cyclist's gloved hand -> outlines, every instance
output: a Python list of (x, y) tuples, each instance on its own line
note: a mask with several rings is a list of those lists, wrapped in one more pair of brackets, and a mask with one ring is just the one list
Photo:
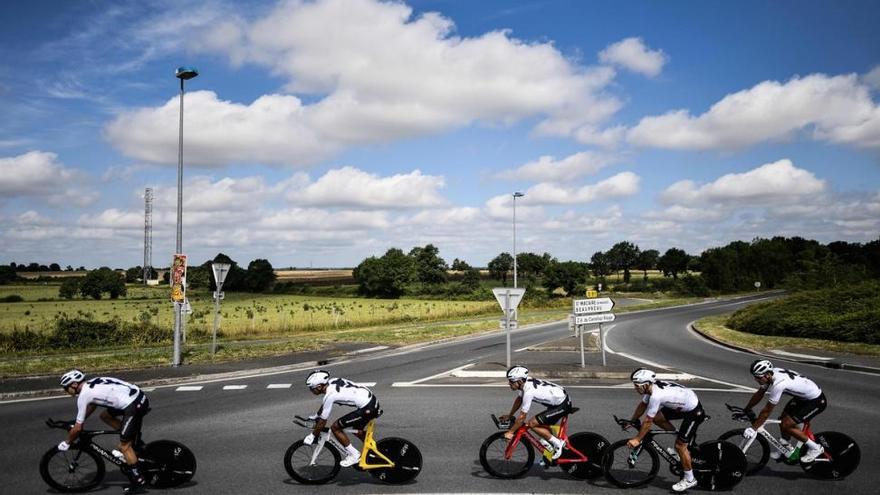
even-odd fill
[(310, 433), (304, 438), (303, 443), (306, 445), (311, 445), (314, 443), (315, 437), (313, 433)]
[(743, 437), (746, 439), (751, 439), (757, 436), (757, 432), (754, 428), (750, 427), (749, 427), (745, 429), (743, 433)]
[(66, 441), (63, 441), (58, 444), (57, 449), (60, 451), (66, 451), (70, 448), (70, 444)]

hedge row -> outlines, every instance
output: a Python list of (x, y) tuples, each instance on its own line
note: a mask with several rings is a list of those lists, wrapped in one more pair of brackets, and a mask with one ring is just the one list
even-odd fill
[(7, 334), (0, 334), (0, 352), (19, 352), (90, 348), (108, 346), (137, 346), (160, 343), (170, 340), (171, 336), (169, 329), (159, 327), (148, 322), (124, 322), (118, 319), (107, 321), (98, 321), (82, 318), (59, 318), (52, 333), (40, 333), (29, 330), (17, 330)]
[(870, 281), (844, 289), (802, 292), (780, 300), (754, 305), (736, 312), (728, 319), (727, 326), (736, 330), (755, 334), (792, 337), (813, 338), (847, 342), (858, 342), (872, 344), (880, 344), (880, 281)]

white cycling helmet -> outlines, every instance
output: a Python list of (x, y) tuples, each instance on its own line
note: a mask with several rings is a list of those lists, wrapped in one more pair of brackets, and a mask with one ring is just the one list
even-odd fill
[(60, 384), (62, 388), (66, 388), (72, 384), (75, 383), (81, 382), (85, 380), (85, 374), (81, 371), (77, 369), (74, 369), (61, 376)]
[(313, 389), (320, 385), (323, 385), (328, 383), (330, 377), (329, 373), (323, 370), (317, 370), (310, 373), (306, 379), (306, 383), (308, 387)]
[(515, 381), (524, 380), (528, 377), (529, 371), (526, 367), (519, 365), (515, 365), (508, 369), (507, 373), (507, 377), (509, 381)]
[(750, 370), (753, 376), (759, 377), (764, 375), (769, 372), (774, 368), (772, 364), (769, 360), (763, 359), (754, 361), (751, 365)]
[(640, 368), (631, 373), (631, 381), (635, 384), (639, 385), (642, 384), (655, 383), (656, 379), (656, 374), (652, 371), (644, 368)]

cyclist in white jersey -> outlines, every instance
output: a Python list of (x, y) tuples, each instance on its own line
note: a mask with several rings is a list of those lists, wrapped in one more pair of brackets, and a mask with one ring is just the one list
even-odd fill
[(638, 404), (631, 419), (636, 422), (644, 414), (645, 418), (637, 435), (628, 441), (628, 446), (634, 449), (640, 445), (654, 423), (667, 431), (674, 431), (675, 427), (669, 421), (682, 419), (674, 446), (681, 462), (684, 473), (684, 477), (671, 488), (677, 492), (684, 491), (695, 486), (697, 482), (693, 474), (692, 461), (687, 446), (694, 438), (701, 423), (706, 420), (706, 414), (695, 392), (677, 383), (656, 379), (656, 374), (650, 370), (640, 368), (632, 373), (631, 378), (637, 393), (642, 394), (642, 399)]
[(120, 443), (118, 449), (122, 454), (128, 467), (127, 473), (131, 482), (125, 489), (125, 493), (136, 493), (146, 484), (137, 467), (137, 456), (132, 446), (140, 440), (141, 429), (143, 418), (150, 410), (148, 397), (137, 386), (116, 378), (108, 377), (97, 377), (86, 380), (84, 372), (74, 369), (62, 375), (60, 384), (68, 394), (77, 397), (77, 414), (75, 423), (68, 433), (67, 439), (58, 445), (58, 450), (65, 451), (74, 443), (82, 430), (85, 419), (92, 414), (97, 407), (105, 407), (100, 416), (103, 421), (120, 432)]
[[(807, 452), (801, 456), (800, 460), (807, 463), (812, 462), (824, 452), (824, 448), (809, 438), (797, 425), (813, 418), (825, 410), (827, 406), (827, 400), (822, 390), (816, 383), (794, 371), (781, 368), (775, 368), (769, 360), (759, 359), (752, 363), (750, 370), (754, 378), (760, 385), (745, 407), (748, 412), (766, 396), (768, 402), (752, 423), (751, 427), (746, 429), (743, 434), (747, 438), (751, 438), (758, 434), (756, 430), (762, 426), (784, 394), (792, 396), (780, 415), (782, 438), (786, 444), (792, 436), (807, 445)], [(781, 456), (777, 451), (771, 454), (775, 460)]]
[(362, 442), (365, 437), (364, 427), (372, 420), (379, 417), (383, 412), (371, 390), (364, 386), (343, 378), (331, 378), (328, 372), (319, 369), (309, 374), (306, 383), (313, 394), (317, 395), (324, 394), (322, 404), (317, 413), (309, 418), (316, 420), (315, 428), (304, 440), (305, 445), (311, 445), (320, 434), (329, 419), (334, 404), (355, 407), (356, 410), (344, 415), (333, 422), (330, 428), (339, 443), (345, 447), (348, 456), (339, 463), (344, 468), (358, 463), (360, 459), (360, 451), (353, 446), (344, 431), (345, 427), (358, 430), (355, 434)]
[(505, 435), (508, 440), (512, 439), (516, 431), (524, 424), (533, 401), (543, 405), (548, 408), (530, 419), (527, 424), (537, 434), (552, 445), (554, 453), (552, 459), (558, 459), (561, 455), (565, 444), (563, 440), (553, 435), (549, 425), (556, 424), (565, 416), (570, 413), (572, 406), (570, 399), (564, 388), (554, 383), (529, 377), (527, 368), (516, 364), (508, 370), (507, 375), (510, 388), (519, 392), (513, 404), (510, 414), (501, 416), (502, 421), (514, 420)]

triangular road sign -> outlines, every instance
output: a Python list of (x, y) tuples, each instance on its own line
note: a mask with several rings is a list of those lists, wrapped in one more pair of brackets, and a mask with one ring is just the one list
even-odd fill
[[(525, 288), (505, 288), (494, 288), (493, 292), (503, 312), (508, 312), (515, 309), (521, 301), (525, 291)], [(509, 307), (506, 307), (507, 295), (509, 292)]]

